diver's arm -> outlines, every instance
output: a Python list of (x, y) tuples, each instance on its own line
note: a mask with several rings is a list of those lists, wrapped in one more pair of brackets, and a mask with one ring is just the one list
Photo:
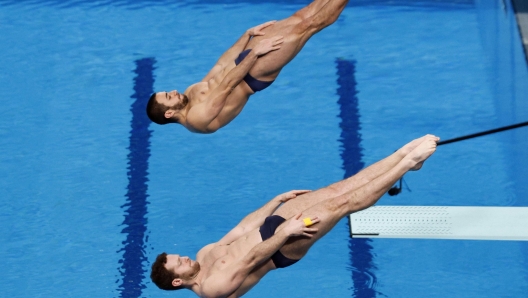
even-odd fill
[(226, 297), (235, 292), (249, 275), (254, 268), (264, 261), (268, 259), (278, 250), (283, 246), (289, 237), (289, 235), (282, 229), (268, 239), (258, 244), (247, 254), (244, 257), (234, 260), (232, 264), (225, 268), (220, 272), (210, 276), (202, 282), (201, 289), (201, 297)]
[(286, 192), (275, 197), (268, 202), (263, 206), (256, 210), (252, 212), (242, 219), (239, 224), (226, 234), (218, 243), (223, 244), (228, 244), (236, 240), (241, 237), (248, 232), (253, 230), (259, 227), (263, 224), (267, 217), (273, 214), (281, 204), (286, 202), (310, 191), (311, 190), (291, 190), (293, 191)]
[[(254, 266), (256, 266), (267, 260), (284, 245), (288, 238), (295, 236), (304, 236), (312, 239), (314, 233), (318, 232), (318, 228), (310, 228), (306, 226), (303, 219), (301, 219), (302, 213), (299, 213), (284, 223), (284, 226), (276, 231), (274, 235), (268, 239), (256, 245), (243, 259)], [(316, 217), (308, 217), (313, 225), (321, 221)]]
[(202, 80), (204, 82), (208, 81), (216, 75), (220, 71), (225, 68), (227, 63), (235, 60), (238, 55), (242, 52), (252, 36), (246, 31), (237, 41), (234, 45), (225, 52), (222, 55), (218, 60), (214, 66), (209, 72)]
[(266, 35), (260, 30), (275, 23), (277, 21), (270, 21), (263, 24), (254, 27), (249, 29), (236, 41), (234, 45), (229, 48), (218, 60), (213, 68), (201, 81), (207, 81), (216, 75), (216, 73), (225, 67), (229, 63), (233, 62), (238, 56), (245, 48), (252, 36), (259, 36)]
[(221, 239), (218, 243), (222, 245), (230, 244), (231, 243), (245, 234), (250, 231), (261, 225), (266, 217), (270, 215), (278, 208), (281, 203), (281, 201), (275, 197), (260, 208), (246, 216), (242, 221)]
[(272, 214), (281, 204), (286, 202), (302, 194), (309, 192), (311, 190), (293, 190), (277, 196), (258, 209), (248, 215), (234, 228), (221, 239), (218, 243), (223, 245), (232, 243), (232, 242), (246, 234), (246, 233), (255, 229), (261, 226), (264, 222), (266, 218)]
[[(209, 277), (202, 284), (202, 292), (205, 297), (221, 297), (226, 296), (236, 291), (254, 268), (266, 261), (285, 244), (288, 239), (293, 236), (305, 236), (311, 238), (317, 232), (318, 228), (308, 228), (300, 218), (302, 214), (298, 214), (286, 223), (284, 227), (276, 232), (272, 237), (258, 244), (250, 250), (250, 252), (243, 257), (235, 261), (229, 266), (219, 273)], [(315, 217), (310, 219), (314, 224), (320, 221)]]

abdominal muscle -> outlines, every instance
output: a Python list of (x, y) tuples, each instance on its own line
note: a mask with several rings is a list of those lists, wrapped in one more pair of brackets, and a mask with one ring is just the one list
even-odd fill
[[(231, 298), (236, 297), (240, 297), (246, 293), (257, 284), (264, 275), (275, 268), (275, 266), (271, 260), (272, 259), (268, 259), (263, 262), (255, 267), (240, 286), (233, 294), (229, 296)], [(242, 258), (251, 251), (251, 249), (257, 245), (262, 242), (262, 238), (258, 229), (254, 229), (254, 230), (241, 237), (232, 243), (231, 246), (233, 246), (233, 251), (238, 252), (237, 259)]]
[[(226, 249), (224, 250), (225, 255), (218, 258), (214, 265), (216, 272), (213, 274), (222, 274), (222, 269), (232, 264), (232, 262), (237, 262), (246, 256), (251, 250), (255, 246), (262, 242), (262, 238), (258, 229), (255, 229), (236, 240), (229, 245), (217, 247), (218, 251)], [(271, 260), (266, 260), (251, 271), (251, 272), (237, 290), (228, 297), (239, 297), (247, 292), (256, 284), (257, 284), (264, 275), (271, 270), (276, 269)]]
[[(221, 111), (218, 115), (211, 123), (208, 128), (212, 130), (217, 130), (231, 122), (240, 113), (247, 102), (249, 97), (254, 93), (244, 80), (241, 81), (233, 90), (228, 96), (226, 100), (225, 104)], [(218, 86), (228, 73), (237, 65), (233, 62), (214, 78), (213, 77), (214, 83), (210, 84), (211, 85)]]
[(246, 82), (241, 82), (228, 97), (224, 106), (221, 111), (218, 115), (211, 123), (210, 128), (214, 128), (216, 130), (230, 123), (233, 119), (237, 117), (244, 107), (248, 100), (249, 94), (243, 91), (240, 85), (244, 84), (247, 86)]

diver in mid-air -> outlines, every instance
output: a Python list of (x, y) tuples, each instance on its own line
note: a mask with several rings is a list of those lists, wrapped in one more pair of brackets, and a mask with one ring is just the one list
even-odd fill
[(192, 132), (201, 133), (213, 133), (233, 120), (242, 110), (251, 95), (266, 88), (272, 84), (284, 66), (294, 58), (313, 35), (335, 22), (349, 0), (316, 0), (284, 20), (267, 22), (247, 30), (237, 42), (221, 56), (209, 73), (199, 82), (190, 86), (182, 93), (175, 90), (168, 92), (163, 91), (152, 94), (147, 105), (147, 114), (152, 121), (159, 124), (178, 123), (182, 125)]

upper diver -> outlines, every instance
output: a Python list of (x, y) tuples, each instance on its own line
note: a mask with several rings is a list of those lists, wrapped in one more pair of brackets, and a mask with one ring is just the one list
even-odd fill
[(313, 35), (335, 22), (349, 0), (316, 0), (284, 20), (276, 21), (270, 21), (247, 30), (237, 42), (220, 57), (214, 66), (201, 81), (190, 86), (182, 93), (175, 90), (168, 92), (159, 92), (152, 94), (147, 105), (147, 114), (152, 121), (159, 124), (178, 123), (195, 133), (213, 133), (233, 120), (241, 111), (251, 95), (266, 88), (272, 84), (284, 66), (294, 58)]

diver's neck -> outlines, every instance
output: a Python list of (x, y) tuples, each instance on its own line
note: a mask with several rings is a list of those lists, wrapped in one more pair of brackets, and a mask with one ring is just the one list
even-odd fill
[(202, 296), (200, 295), (199, 295), (201, 287), (201, 282), (203, 278), (204, 269), (203, 271), (201, 267), (200, 267), (199, 271), (193, 276), (190, 279), (190, 286), (187, 288), (194, 292), (199, 296)]

